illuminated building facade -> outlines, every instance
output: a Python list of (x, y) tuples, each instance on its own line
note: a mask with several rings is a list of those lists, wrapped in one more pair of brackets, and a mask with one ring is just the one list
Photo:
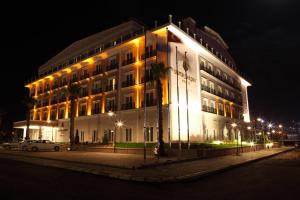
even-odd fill
[[(234, 61), (227, 52), (228, 46), (216, 32), (207, 27), (198, 30), (195, 21), (191, 18), (187, 18), (177, 25), (173, 24), (170, 16), (169, 23), (154, 28), (146, 32), (146, 43), (143, 26), (135, 21), (130, 21), (78, 41), (74, 43), (40, 67), (38, 72), (39, 78), (26, 84), (30, 91), (30, 95), (38, 101), (31, 113), (30, 139), (44, 138), (59, 142), (69, 142), (69, 129), (70, 103), (67, 90), (67, 85), (72, 83), (80, 85), (80, 94), (76, 101), (75, 134), (78, 134), (80, 142), (98, 143), (102, 141), (105, 134), (111, 142), (116, 131), (116, 142), (144, 142), (144, 105), (146, 101), (146, 142), (156, 142), (157, 133), (156, 104), (156, 86), (152, 81), (151, 63), (162, 62), (167, 66), (171, 66), (168, 76), (162, 81), (163, 91), (163, 119), (164, 141), (178, 141), (179, 132), (182, 141), (186, 141), (189, 133), (190, 141), (231, 140), (235, 139), (232, 129), (231, 123), (235, 122), (239, 124), (237, 130), (241, 131), (243, 122), (250, 122), (247, 92), (247, 87), (251, 85), (237, 72)], [(26, 122), (15, 122), (15, 128), (23, 128), (25, 138)], [(117, 121), (123, 121), (123, 126), (119, 127), (115, 126)], [(184, 66), (187, 66), (187, 83), (186, 80)], [(146, 94), (144, 98), (144, 87), (146, 81)], [(109, 111), (115, 112), (113, 116), (108, 115)]]

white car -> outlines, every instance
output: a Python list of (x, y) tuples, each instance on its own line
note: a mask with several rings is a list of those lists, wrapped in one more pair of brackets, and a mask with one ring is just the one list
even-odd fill
[(19, 144), (19, 149), (24, 150), (22, 151), (27, 150), (28, 150), (29, 143), (30, 144), (38, 140), (26, 140), (22, 142)]
[(31, 143), (27, 146), (27, 150), (34, 151), (46, 150), (50, 150), (59, 151), (60, 149), (60, 145), (49, 140), (39, 140), (35, 141)]

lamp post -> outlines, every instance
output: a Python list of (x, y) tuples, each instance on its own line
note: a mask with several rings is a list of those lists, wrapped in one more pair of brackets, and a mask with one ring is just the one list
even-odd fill
[(115, 154), (116, 150), (115, 145), (116, 141), (116, 135), (117, 127), (120, 128), (123, 126), (123, 122), (121, 121), (117, 121), (117, 118), (116, 113), (115, 113), (111, 111), (108, 112), (109, 117), (114, 117), (114, 131), (112, 139), (113, 139), (113, 150)]
[(273, 127), (272, 123), (269, 123), (268, 125), (270, 137), (271, 141), (272, 139), (272, 135), (271, 128)]

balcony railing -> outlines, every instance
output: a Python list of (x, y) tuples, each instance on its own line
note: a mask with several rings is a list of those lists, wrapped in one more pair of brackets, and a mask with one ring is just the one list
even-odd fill
[(123, 60), (122, 65), (123, 66), (131, 64), (135, 62), (135, 57), (131, 58), (133, 59), (125, 60)]
[(211, 113), (217, 114), (217, 112), (216, 108), (211, 107), (204, 105), (202, 107), (202, 111), (208, 112)]
[(117, 89), (117, 84), (113, 85), (108, 85), (106, 86), (106, 90), (105, 91), (107, 92), (112, 91)]
[(65, 102), (66, 101), (66, 97), (61, 97), (59, 100), (59, 102)]
[(124, 87), (122, 88), (131, 86), (135, 85), (135, 80), (133, 79), (125, 81), (122, 82), (122, 87)]
[(77, 77), (73, 77), (70, 81), (70, 83), (73, 83), (78, 81), (78, 78)]
[(146, 55), (144, 52), (141, 56), (141, 59), (144, 60), (145, 58), (149, 58), (157, 55), (157, 51), (155, 50), (151, 51), (146, 52)]
[(241, 88), (239, 87), (238, 86), (236, 82), (236, 81), (231, 82), (223, 76), (220, 74), (212, 70), (208, 67), (200, 66), (200, 69), (205, 71), (211, 75), (215, 77), (224, 82), (240, 91), (241, 91)]
[(93, 88), (92, 93), (93, 95), (97, 94), (102, 93), (102, 88)]
[(122, 110), (134, 109), (135, 107), (135, 102), (128, 102), (124, 104), (122, 104)]
[(88, 73), (86, 74), (81, 75), (80, 80), (83, 80), (89, 78), (89, 74)]
[(108, 71), (112, 70), (117, 69), (119, 64), (117, 63), (113, 63), (115, 64), (111, 64), (106, 67), (107, 72)]
[(102, 68), (94, 71), (93, 71), (92, 75), (93, 73), (93, 76), (95, 76), (99, 74), (103, 73), (103, 69)]
[[(155, 99), (151, 99), (153, 100), (146, 100), (146, 107), (156, 106), (157, 104), (157, 100)], [(141, 106), (142, 107), (144, 107), (144, 101), (142, 101)]]
[(79, 94), (79, 97), (84, 97), (88, 96), (88, 92), (86, 91), (82, 92)]

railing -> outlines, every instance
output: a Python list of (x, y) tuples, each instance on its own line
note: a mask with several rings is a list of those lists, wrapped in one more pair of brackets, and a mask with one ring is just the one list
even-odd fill
[(95, 76), (99, 74), (103, 73), (103, 69), (101, 67), (101, 69), (93, 71), (92, 75), (93, 73), (93, 76)]
[(135, 62), (135, 57), (131, 58), (133, 59), (125, 60), (123, 60), (122, 65), (123, 66), (131, 64)]
[(78, 81), (78, 78), (76, 76), (74, 79), (73, 77), (70, 81), (70, 83), (73, 83)]
[(95, 88), (92, 90), (92, 94), (95, 94), (102, 93), (102, 88)]
[(127, 102), (129, 103), (122, 104), (122, 110), (134, 109), (135, 107), (135, 102)]
[(108, 71), (112, 70), (117, 69), (119, 64), (117, 63), (113, 63), (115, 64), (111, 64), (106, 67), (107, 72)]
[(216, 108), (211, 107), (204, 105), (202, 105), (202, 111), (208, 112), (211, 113), (217, 114), (217, 112)]
[[(156, 106), (157, 104), (157, 100), (155, 99), (151, 100), (146, 100), (146, 107)], [(141, 102), (141, 107), (144, 107), (144, 101)]]
[(80, 77), (80, 80), (83, 80), (89, 78), (89, 74), (87, 74), (89, 73), (85, 74)]
[(200, 67), (200, 69), (205, 71), (211, 75), (226, 83), (232, 87), (240, 91), (241, 91), (241, 88), (237, 86), (237, 85), (236, 81), (233, 81), (233, 83), (231, 82), (223, 76), (222, 75), (217, 73), (218, 72), (215, 72), (208, 67), (204, 67), (202, 64)]
[(112, 91), (117, 89), (117, 84), (113, 85), (108, 85), (106, 86), (106, 90), (105, 91), (107, 92)]
[(127, 87), (135, 85), (135, 80), (133, 79), (125, 81), (122, 82), (122, 87)]
[(82, 92), (79, 94), (79, 97), (84, 97), (88, 96), (88, 92), (86, 91)]
[(65, 102), (66, 101), (66, 97), (61, 97), (59, 100), (59, 102)]
[(149, 51), (147, 52), (142, 54), (141, 56), (141, 60), (144, 60), (146, 57), (146, 59), (157, 55), (157, 51), (155, 50), (151, 50), (153, 51)]

